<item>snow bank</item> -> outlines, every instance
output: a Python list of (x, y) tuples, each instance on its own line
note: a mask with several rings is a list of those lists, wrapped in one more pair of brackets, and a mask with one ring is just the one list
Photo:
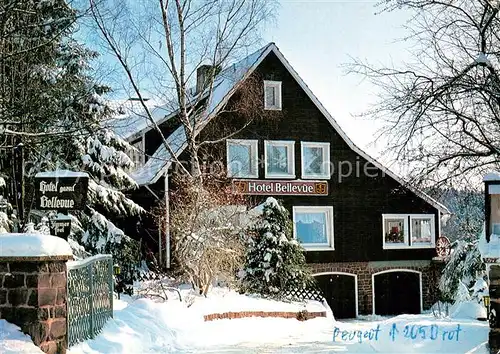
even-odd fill
[(192, 307), (193, 310), (198, 312), (203, 315), (208, 314), (230, 312), (253, 311), (264, 311), (293, 312), (297, 312), (305, 310), (309, 312), (317, 312), (326, 311), (325, 307), (319, 301), (295, 302), (284, 302), (266, 299), (256, 296), (242, 295), (233, 290), (217, 287), (212, 289), (207, 298), (197, 298)]
[[(188, 353), (202, 352), (210, 347), (212, 353), (224, 352), (223, 347), (238, 345), (257, 345), (273, 343), (289, 344), (293, 337), (309, 336), (311, 338), (317, 337), (332, 327), (332, 319), (320, 318), (302, 322), (294, 319), (256, 318), (247, 318), (235, 320), (221, 320), (205, 322), (200, 311), (202, 307), (194, 305), (190, 307), (185, 303), (173, 300), (162, 303), (158, 303), (148, 299), (134, 300), (127, 296), (123, 296), (121, 300), (114, 300), (115, 311), (113, 319), (109, 320), (103, 329), (102, 333), (95, 339), (84, 342), (70, 348), (67, 354), (93, 353)], [(214, 297), (213, 302), (224, 302), (224, 298)]]
[(68, 242), (61, 238), (54, 236), (42, 234), (12, 233), (4, 233), (0, 235), (0, 257), (32, 257), (55, 256), (72, 256), (72, 251)]
[(36, 353), (43, 353), (38, 347), (34, 345), (31, 339), (28, 335), (22, 333), (18, 327), (4, 320), (0, 320), (0, 353), (4, 354), (25, 353), (35, 354)]
[(450, 309), (450, 318), (457, 319), (471, 319), (475, 320), (476, 319), (483, 318), (483, 319), (487, 318), (486, 308), (481, 304), (476, 301), (472, 300), (473, 301), (459, 302), (453, 305)]

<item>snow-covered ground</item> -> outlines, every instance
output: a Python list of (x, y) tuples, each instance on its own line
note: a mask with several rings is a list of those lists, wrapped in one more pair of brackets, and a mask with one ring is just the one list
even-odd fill
[(28, 335), (23, 334), (18, 327), (4, 320), (0, 320), (0, 353), (3, 354), (26, 353), (43, 353), (39, 348), (34, 345), (31, 339)]
[[(310, 311), (324, 310), (319, 302), (299, 303), (281, 303), (238, 294), (223, 288), (214, 288), (207, 298), (191, 295), (182, 290), (183, 302), (178, 301), (174, 293), (169, 293), (170, 301), (162, 302), (144, 298), (136, 299), (127, 296), (115, 301), (114, 319), (108, 321), (99, 337), (71, 347), (67, 354), (98, 353), (293, 353), (328, 353), (341, 352), (376, 353), (487, 353), (488, 323), (470, 319), (436, 319), (432, 314), (414, 315), (403, 315), (391, 318), (376, 316), (363, 316), (356, 320), (336, 321), (328, 310), (328, 318), (318, 318), (302, 322), (295, 319), (267, 318), (247, 318), (204, 322), (203, 314), (236, 311), (299, 311), (305, 308)], [(18, 331), (17, 327), (0, 320), (0, 353), (34, 353), (38, 352), (29, 339)]]
[[(71, 348), (68, 354), (91, 353), (274, 353), (329, 353), (333, 352), (386, 353), (416, 352), (421, 353), (487, 353), (488, 326), (486, 322), (467, 319), (437, 319), (430, 315), (403, 315), (392, 318), (375, 317), (343, 322), (335, 321), (330, 311), (327, 318), (319, 318), (303, 322), (293, 319), (265, 318), (250, 318), (204, 322), (203, 314), (218, 312), (258, 310), (277, 311), (291, 311), (303, 309), (302, 304), (290, 304), (260, 300), (222, 289), (215, 289), (205, 298), (196, 297), (194, 302), (188, 300), (182, 303), (178, 301), (157, 302), (147, 299), (134, 299), (125, 296), (115, 302), (115, 317), (107, 323), (103, 331), (96, 339), (81, 343)], [(313, 301), (307, 305), (308, 310), (318, 310), (321, 304)]]

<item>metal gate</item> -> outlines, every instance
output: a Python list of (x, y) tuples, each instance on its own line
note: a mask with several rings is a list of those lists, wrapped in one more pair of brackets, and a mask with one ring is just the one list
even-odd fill
[(81, 341), (93, 338), (99, 333), (109, 318), (113, 318), (113, 293), (114, 289), (113, 266), (113, 260), (111, 255), (98, 255), (79, 261), (67, 262), (68, 295), (67, 304), (68, 311), (67, 318), (68, 345), (71, 346)]

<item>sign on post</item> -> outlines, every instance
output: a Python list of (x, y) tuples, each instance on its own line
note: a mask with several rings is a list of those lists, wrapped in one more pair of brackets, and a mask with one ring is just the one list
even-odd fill
[(58, 214), (55, 218), (51, 220), (50, 228), (51, 230), (51, 234), (67, 240), (71, 230), (71, 219), (70, 215)]
[(88, 181), (89, 177), (87, 173), (82, 172), (64, 171), (54, 171), (52, 172), (41, 172), (35, 175), (36, 205), (37, 209), (42, 210), (54, 210), (58, 211), (79, 210), (83, 209), (86, 203), (88, 187)]

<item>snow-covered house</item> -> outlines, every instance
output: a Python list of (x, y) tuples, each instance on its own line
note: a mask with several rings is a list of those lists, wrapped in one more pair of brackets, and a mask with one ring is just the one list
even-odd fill
[[(260, 198), (270, 195), (282, 200), (293, 216), (294, 235), (306, 248), (306, 256), (337, 318), (354, 317), (359, 314), (380, 314), (419, 313), (433, 303), (439, 266), (433, 263), (436, 241), (441, 233), (441, 218), (450, 212), (445, 207), (424, 193), (405, 184), (401, 179), (354, 145), (296, 72), (274, 43), (271, 43), (221, 72), (215, 80), (207, 122), (201, 134), (214, 138), (229, 127), (234, 126), (234, 136), (211, 146), (211, 156), (227, 163), (227, 172), (241, 192)], [(169, 188), (168, 174), (173, 162), (157, 134), (140, 112), (121, 116), (117, 120), (119, 133), (143, 153), (132, 155), (139, 167), (132, 174), (141, 188), (134, 199), (146, 208), (151, 207), (167, 193)], [(235, 104), (239, 98), (238, 91), (249, 82), (259, 85), (262, 112), (268, 112), (273, 119), (256, 119), (241, 130), (238, 115), (227, 111), (220, 113), (221, 106)], [(158, 105), (153, 108), (153, 116), (176, 154), (182, 158), (185, 141), (184, 131), (175, 118), (177, 113), (166, 105)], [(141, 237), (169, 245), (167, 241), (153, 228)]]

